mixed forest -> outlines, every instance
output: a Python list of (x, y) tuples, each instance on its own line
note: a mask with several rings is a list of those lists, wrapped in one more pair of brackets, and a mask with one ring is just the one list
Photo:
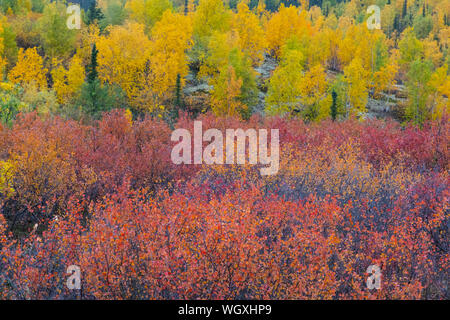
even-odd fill
[[(81, 6), (80, 17), (67, 9), (70, 1), (29, 0), (0, 0), (0, 299), (450, 299), (450, 240), (449, 193), (450, 1), (444, 0), (92, 0), (72, 1)], [(275, 176), (260, 176), (257, 165), (175, 165), (171, 160), (171, 133), (177, 128), (192, 129), (196, 119), (206, 128), (279, 129), (280, 138), (280, 170)], [(366, 269), (373, 264), (381, 268), (381, 289), (368, 289)], [(74, 265), (81, 269), (81, 290), (71, 290), (67, 285), (67, 267)], [(371, 4), (380, 7), (380, 25), (370, 29), (368, 21), (373, 13), (366, 11)], [(69, 27), (79, 19), (79, 28)]]

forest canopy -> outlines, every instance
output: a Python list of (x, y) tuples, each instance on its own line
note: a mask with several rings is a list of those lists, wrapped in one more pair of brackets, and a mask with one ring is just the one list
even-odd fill
[(307, 121), (316, 121), (328, 118), (370, 118), (376, 108), (401, 121), (412, 121), (419, 124), (431, 119), (439, 119), (448, 111), (450, 82), (449, 73), (450, 6), (448, 1), (377, 0), (376, 4), (380, 9), (380, 29), (367, 27), (369, 1), (296, 1), (262, 0), (258, 1), (186, 0), (91, 0), (81, 1), (81, 29), (69, 29), (67, 7), (71, 4), (64, 1), (32, 0), (2, 0), (0, 21), (1, 115), (2, 123), (10, 123), (19, 112), (36, 110), (41, 116), (58, 115), (70, 118), (99, 118), (102, 112), (116, 108), (129, 109), (135, 117), (149, 114), (172, 120), (181, 109), (195, 114), (211, 111), (218, 116), (235, 115), (247, 120), (253, 113), (299, 117)]
[[(449, 187), (450, 1), (446, 0), (102, 0), (78, 0), (81, 9), (66, 1), (32, 0), (2, 0), (0, 10), (0, 299), (383, 299), (450, 299), (450, 240)], [(242, 133), (235, 151), (243, 161), (229, 162), (195, 160), (206, 141), (210, 158), (220, 159), (225, 132)], [(193, 161), (173, 161), (174, 131), (188, 132), (183, 140), (189, 146), (194, 131)], [(267, 160), (270, 140), (270, 156), (276, 158), (276, 175), (260, 175), (263, 153)], [(79, 288), (68, 286), (69, 270), (80, 270)], [(377, 270), (380, 286), (368, 285), (372, 270)], [(230, 154), (234, 158), (234, 135), (230, 137)], [(199, 123), (200, 135), (194, 133)]]

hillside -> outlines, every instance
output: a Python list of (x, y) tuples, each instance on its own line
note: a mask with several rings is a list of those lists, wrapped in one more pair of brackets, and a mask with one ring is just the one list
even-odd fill
[(347, 1), (325, 0), (228, 0), (117, 0), (81, 1), (82, 7), (63, 1), (33, 0), (4, 0), (0, 2), (0, 296), (0, 300), (174, 300), (167, 308), (193, 300), (270, 300), (309, 300), (450, 300), (450, 246), (450, 143), (449, 100), (450, 92), (450, 0), (355, 0)]
[[(217, 115), (238, 115), (246, 120), (253, 113), (300, 117), (307, 121), (318, 121), (330, 117), (332, 105), (337, 111), (336, 117), (342, 119), (354, 116), (359, 118), (392, 117), (402, 122), (411, 120), (417, 123), (440, 118), (448, 111), (449, 82), (448, 69), (449, 55), (450, 15), (448, 1), (377, 1), (377, 10), (366, 12), (371, 3), (364, 1), (337, 2), (331, 1), (278, 2), (274, 0), (224, 3), (219, 0), (209, 1), (129, 0), (81, 1), (82, 7), (79, 18), (76, 11), (67, 12), (64, 0), (48, 3), (43, 0), (8, 0), (1, 4), (3, 39), (1, 48), (4, 82), (1, 93), (6, 101), (16, 101), (2, 106), (3, 122), (10, 123), (18, 112), (36, 110), (42, 114), (53, 114), (76, 119), (88, 117), (98, 118), (102, 112), (116, 108), (129, 109), (136, 118), (149, 113), (170, 120), (182, 109), (194, 114), (211, 111)], [(333, 91), (337, 96), (333, 105)]]

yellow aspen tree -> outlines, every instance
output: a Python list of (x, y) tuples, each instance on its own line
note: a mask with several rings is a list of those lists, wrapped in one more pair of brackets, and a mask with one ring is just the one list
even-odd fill
[(67, 20), (68, 16), (66, 13), (67, 6), (61, 1), (55, 1), (47, 4), (44, 7), (42, 16), (37, 20), (37, 27), (41, 40), (42, 46), (46, 54), (51, 58), (64, 57), (68, 57), (72, 51), (76, 38), (76, 30), (69, 29), (67, 26)]
[(399, 69), (398, 60), (398, 51), (393, 51), (390, 56), (388, 62), (377, 71), (373, 73), (372, 78), (372, 82), (370, 83), (370, 87), (373, 91), (375, 96), (379, 94), (384, 91), (389, 91), (396, 83), (396, 77), (398, 73)]
[(344, 34), (353, 24), (354, 26), (354, 21), (353, 19), (346, 16), (340, 16), (338, 20), (337, 28), (341, 30)]
[[(0, 36), (0, 72), (1, 77), (0, 81), (3, 80), (3, 75), (5, 65), (6, 67), (7, 62), (5, 58), (3, 57), (4, 49), (4, 39)], [(3, 28), (1, 18), (0, 21), (0, 35), (4, 33), (3, 32)]]
[(192, 38), (193, 27), (192, 26), (191, 17), (178, 13), (173, 13), (170, 11), (166, 11), (160, 21), (155, 24), (151, 34), (151, 54), (150, 58), (151, 80), (150, 84), (153, 90), (158, 96), (167, 98), (173, 94), (178, 75), (180, 76), (181, 84), (184, 87), (185, 78), (188, 73), (188, 61), (186, 53), (193, 43)]
[(53, 64), (53, 68), (51, 72), (53, 83), (53, 88), (57, 94), (58, 102), (63, 104), (66, 100), (67, 92), (67, 88), (68, 86), (66, 82), (66, 77), (67, 71), (63, 66), (61, 62), (58, 59), (54, 58), (52, 64)]
[(47, 69), (43, 67), (43, 61), (42, 57), (38, 53), (35, 47), (24, 50), (21, 48), (18, 54), (18, 60), (14, 68), (11, 69), (8, 75), (9, 80), (13, 83), (17, 83), (23, 85), (25, 84), (30, 85), (35, 85), (39, 89), (43, 89), (47, 87), (46, 75), (48, 71)]
[(241, 89), (243, 82), (241, 78), (237, 78), (234, 68), (230, 65), (219, 73), (219, 77), (216, 78), (213, 82), (214, 89), (211, 96), (211, 106), (214, 113), (218, 116), (233, 116), (237, 114), (240, 109), (244, 109), (247, 107), (243, 105), (239, 99), (241, 93)]
[(354, 19), (357, 15), (358, 14), (360, 9), (359, 0), (351, 0), (345, 7), (344, 12), (344, 16), (350, 18), (350, 19)]
[[(240, 49), (239, 38), (239, 33), (234, 29), (226, 33), (222, 33), (216, 32), (211, 38), (208, 48), (208, 56), (205, 62), (200, 68), (199, 77), (206, 77), (210, 85), (213, 85), (213, 96), (215, 96), (214, 105), (220, 105), (227, 104), (225, 97), (228, 96), (223, 93), (231, 76), (230, 66), (232, 67), (236, 79), (241, 79), (242, 83), (240, 88), (240, 92), (237, 96), (241, 106), (238, 110), (244, 118), (248, 115), (247, 110), (257, 102), (257, 87), (255, 78), (256, 73), (252, 65), (252, 61), (246, 53)], [(217, 102), (222, 99), (224, 102)]]
[(317, 6), (312, 6), (309, 10), (308, 14), (309, 18), (313, 23), (313, 28), (316, 30), (320, 30), (324, 22), (324, 18), (322, 14), (322, 9)]
[(327, 60), (327, 64), (330, 69), (334, 70), (338, 70), (340, 65), (339, 58), (339, 47), (340, 47), (339, 43), (342, 36), (341, 31), (340, 29), (332, 30), (334, 29), (325, 28), (324, 34), (325, 33), (329, 43), (329, 55)]
[(267, 97), (266, 98), (266, 113), (273, 115), (280, 115), (289, 113), (297, 107), (301, 96), (300, 88), (300, 84), (303, 74), (302, 75), (304, 61), (302, 53), (298, 50), (292, 49), (283, 51), (282, 58), (280, 64), (274, 72), (269, 81)]
[(237, 7), (237, 14), (233, 16), (232, 27), (238, 31), (240, 48), (250, 57), (254, 65), (258, 65), (262, 61), (264, 52), (266, 45), (264, 30), (260, 24), (258, 17), (250, 11), (246, 3), (240, 2)]
[(144, 32), (144, 25), (136, 23), (129, 23), (124, 26), (113, 26), (108, 28), (109, 34), (99, 38), (96, 44), (98, 52), (98, 71), (100, 80), (107, 83), (120, 86), (126, 94), (132, 106), (139, 109), (146, 108), (141, 99), (143, 87), (145, 83), (145, 74), (147, 62), (150, 58), (150, 53), (152, 45), (150, 41)]
[(17, 2), (20, 13), (25, 14), (31, 11), (32, 9), (32, 1), (30, 0), (18, 0)]
[(356, 42), (356, 26), (350, 26), (346, 31), (344, 37), (338, 43), (339, 48), (338, 53), (339, 63), (342, 68), (348, 65), (353, 59), (359, 43)]
[(378, 41), (384, 42), (384, 34), (378, 30), (370, 30), (363, 24), (358, 25), (353, 25), (348, 28), (344, 35), (344, 38), (338, 43), (339, 47), (338, 56), (342, 68), (346, 66), (356, 57), (360, 58), (364, 68), (373, 70), (375, 54), (375, 49)]
[(424, 49), (423, 44), (420, 40), (416, 38), (413, 28), (406, 28), (402, 34), (402, 37), (398, 44), (398, 46), (400, 53), (400, 64), (403, 68), (407, 70), (412, 62), (418, 59), (423, 57)]
[(196, 39), (200, 46), (206, 47), (210, 37), (214, 32), (219, 31), (223, 32), (224, 31), (229, 30), (230, 18), (231, 18), (230, 13), (225, 7), (222, 0), (200, 0), (195, 13), (193, 26)]
[(59, 103), (66, 103), (70, 101), (79, 90), (84, 82), (85, 76), (85, 70), (81, 59), (78, 55), (74, 55), (71, 61), (67, 70), (61, 65), (53, 70), (52, 69), (52, 74), (54, 85), (54, 90), (56, 91)]
[(13, 180), (15, 167), (13, 163), (14, 162), (10, 160), (8, 161), (0, 161), (0, 194), (1, 194), (7, 198), (13, 195), (15, 191), (12, 186), (12, 182)]
[(300, 91), (302, 97), (302, 101), (307, 105), (312, 105), (316, 103), (325, 93), (327, 86), (326, 76), (324, 68), (320, 65), (316, 65), (306, 72), (302, 78), (299, 85)]
[(324, 22), (324, 26), (325, 26), (333, 30), (336, 30), (338, 26), (338, 20), (335, 14), (332, 12), (333, 13), (329, 13), (328, 18), (327, 16)]
[(424, 55), (425, 59), (428, 59), (432, 61), (435, 67), (438, 67), (441, 63), (443, 57), (443, 53), (440, 51), (438, 42), (430, 35), (426, 40), (425, 38), (422, 42), (424, 47)]
[(366, 106), (368, 99), (368, 94), (367, 79), (368, 73), (363, 67), (361, 60), (357, 57), (351, 61), (351, 62), (348, 66), (344, 68), (344, 81), (346, 85), (347, 93), (346, 91), (347, 114), (359, 116), (366, 111)]
[(208, 46), (208, 55), (204, 63), (200, 66), (199, 77), (205, 77), (214, 75), (216, 73), (226, 65), (228, 64), (229, 60), (230, 53), (235, 49), (240, 50), (240, 42), (239, 34), (234, 29), (226, 33), (215, 32), (211, 37)]
[(444, 114), (448, 114), (450, 110), (450, 103), (449, 99), (450, 95), (450, 77), (448, 74), (448, 65), (444, 64), (443, 66), (437, 69), (432, 75), (429, 83), (433, 90), (432, 101), (430, 101), (431, 109), (431, 115), (432, 119), (441, 119)]
[(188, 0), (188, 6), (187, 11), (188, 9), (188, 14), (191, 15), (195, 12), (195, 6), (196, 8), (195, 1), (196, 0)]
[(160, 20), (163, 14), (167, 10), (172, 10), (173, 7), (171, 1), (167, 0), (130, 0), (126, 3), (125, 7), (129, 12), (131, 19), (139, 23), (144, 24), (148, 28), (152, 27), (156, 22)]
[(330, 103), (323, 103), (323, 100), (327, 98), (326, 89), (327, 91), (327, 84), (326, 75), (324, 67), (319, 64), (314, 66), (304, 74), (299, 84), (299, 90), (301, 97), (301, 110), (305, 117), (311, 120), (322, 119), (329, 115)]
[(260, 16), (266, 12), (266, 8), (265, 1), (263, 0), (259, 0), (256, 9), (257, 14)]
[(257, 7), (253, 10), (255, 10), (258, 17), (259, 17), (262, 24), (263, 25), (265, 25), (269, 19), (269, 14), (266, 9), (265, 1), (263, 0), (259, 0), (258, 3)]
[(444, 17), (447, 17), (447, 20), (450, 15), (450, 2), (446, 0), (434, 0), (434, 7), (436, 8), (440, 8), (437, 10), (433, 10), (432, 14), (433, 24), (432, 34), (438, 34), (440, 30), (441, 30), (446, 27), (444, 19)]
[(443, 49), (444, 50), (448, 50), (450, 47), (450, 26), (443, 28), (439, 31), (439, 36), (438, 34), (439, 40), (439, 42)]
[(314, 34), (314, 35), (310, 40), (307, 47), (307, 54), (308, 64), (312, 66), (319, 64), (326, 65), (327, 61), (331, 58), (332, 52), (331, 34), (334, 32), (328, 28), (324, 28)]
[(387, 4), (382, 8), (381, 13), (381, 17), (383, 17), (381, 20), (381, 26), (383, 31), (388, 35), (390, 35), (394, 30), (394, 19), (395, 21), (396, 11), (395, 6), (391, 4)]
[(266, 31), (266, 39), (268, 43), (268, 48), (274, 52), (278, 57), (281, 53), (281, 48), (286, 42), (286, 41), (296, 35), (301, 40), (306, 36), (310, 35), (312, 31), (311, 24), (306, 15), (306, 10), (299, 11), (297, 7), (293, 6), (287, 7), (281, 4), (279, 11), (272, 15), (271, 19), (267, 22)]
[(91, 24), (79, 30), (79, 35), (76, 44), (77, 54), (82, 60), (84, 65), (88, 65), (90, 62), (93, 44), (94, 45), (100, 37), (100, 31), (99, 27), (95, 24)]
[(309, 8), (309, 0), (300, 0), (298, 1), (299, 3), (299, 8), (300, 8), (305, 11)]

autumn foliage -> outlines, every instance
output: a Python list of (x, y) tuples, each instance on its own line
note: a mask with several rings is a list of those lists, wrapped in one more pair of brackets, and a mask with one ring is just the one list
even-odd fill
[[(413, 126), (404, 128), (393, 122), (375, 121), (364, 123), (351, 120), (340, 123), (325, 121), (318, 124), (306, 124), (300, 120), (254, 117), (245, 122), (236, 118), (219, 119), (211, 115), (201, 115), (204, 127), (227, 128), (280, 128), (280, 172), (275, 176), (262, 177), (255, 166), (174, 166), (170, 160), (170, 128), (163, 122), (149, 118), (133, 122), (125, 112), (113, 111), (91, 126), (57, 118), (42, 120), (34, 114), (23, 115), (12, 127), (0, 130), (0, 202), (0, 297), (4, 299), (53, 299), (68, 298), (103, 299), (448, 299), (449, 245), (448, 121), (434, 122), (419, 129)], [(367, 266), (378, 264), (382, 272), (382, 290), (370, 290), (366, 288)], [(82, 291), (70, 290), (66, 287), (68, 265), (79, 265), (82, 271)], [(182, 114), (175, 127), (190, 128), (193, 120)]]
[[(88, 0), (84, 1), (0, 0), (0, 299), (450, 299), (449, 221), (450, 0), (390, 0), (384, 1), (346, 0)], [(170, 138), (175, 129), (193, 130), (194, 121), (201, 121), (204, 129), (279, 129), (279, 169), (275, 175), (261, 176), (260, 165), (175, 165), (170, 156), (175, 144)], [(68, 267), (76, 265), (81, 269), (81, 290), (67, 287)], [(381, 288), (369, 289), (367, 267), (377, 265), (381, 272)], [(80, 14), (67, 12), (70, 2), (80, 2)]]

